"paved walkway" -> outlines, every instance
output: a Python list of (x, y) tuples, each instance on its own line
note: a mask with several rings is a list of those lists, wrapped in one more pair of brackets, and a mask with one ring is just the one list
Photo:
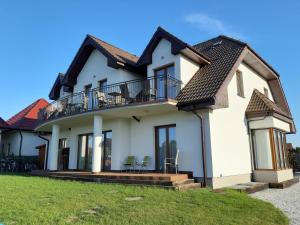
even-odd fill
[(270, 202), (275, 206), (283, 211), (290, 219), (291, 224), (294, 225), (299, 225), (300, 223), (300, 182), (288, 188), (284, 189), (269, 189), (251, 194), (250, 196), (264, 200)]

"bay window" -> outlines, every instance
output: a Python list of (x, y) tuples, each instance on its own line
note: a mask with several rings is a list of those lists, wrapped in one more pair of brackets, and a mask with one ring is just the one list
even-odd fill
[(285, 145), (285, 132), (272, 128), (267, 129), (262, 129), (252, 130), (253, 153), (254, 163), (255, 169), (260, 170), (279, 170), (288, 168), (287, 163), (287, 157)]

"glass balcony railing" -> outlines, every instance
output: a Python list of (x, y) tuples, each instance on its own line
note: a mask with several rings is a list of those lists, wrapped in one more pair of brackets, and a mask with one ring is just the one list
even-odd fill
[(76, 114), (90, 111), (110, 108), (118, 106), (147, 103), (148, 102), (163, 101), (169, 99), (175, 99), (181, 89), (182, 83), (181, 81), (169, 76), (156, 76), (143, 79), (128, 81), (105, 86), (104, 87), (76, 93), (69, 95), (51, 103), (39, 112), (39, 119), (43, 121)]

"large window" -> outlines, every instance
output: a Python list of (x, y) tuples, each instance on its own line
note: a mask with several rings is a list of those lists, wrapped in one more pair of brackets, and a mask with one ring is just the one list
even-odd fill
[(78, 152), (78, 169), (81, 170), (91, 170), (92, 160), (93, 141), (93, 134), (85, 134), (83, 135), (79, 135)]
[(169, 165), (166, 169), (165, 164), (166, 159), (173, 159), (175, 160), (177, 152), (176, 131), (176, 125), (166, 125), (164, 126), (160, 126), (155, 128), (156, 153), (156, 169), (159, 171), (164, 171), (165, 173), (165, 170), (173, 172), (174, 170), (175, 172), (175, 167), (170, 167)]
[(285, 132), (275, 129), (271, 128), (269, 129), (252, 130), (253, 150), (255, 169), (263, 169), (278, 170), (288, 168), (286, 151), (285, 144)]
[(254, 147), (255, 165), (256, 169), (273, 169), (272, 151), (270, 139), (270, 133), (268, 129), (263, 129), (265, 130), (254, 130), (252, 133)]
[(157, 92), (157, 97), (159, 98), (176, 97), (176, 90), (171, 86), (173, 85), (168, 85), (166, 82), (166, 78), (175, 78), (175, 69), (173, 64), (155, 70), (156, 84), (155, 84)]
[(64, 169), (63, 166), (63, 149), (67, 148), (67, 139), (65, 138), (61, 138), (63, 139), (59, 139), (58, 157), (58, 170), (62, 170)]

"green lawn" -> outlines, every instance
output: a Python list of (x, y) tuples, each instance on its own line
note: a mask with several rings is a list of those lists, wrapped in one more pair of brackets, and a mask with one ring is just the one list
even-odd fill
[[(152, 224), (181, 225), (185, 224), (189, 225), (200, 224), (241, 224), (245, 225), (250, 224), (261, 225), (276, 224), (288, 224), (288, 219), (284, 216), (282, 212), (272, 206), (271, 204), (250, 198), (246, 194), (242, 194), (232, 191), (228, 191), (224, 193), (214, 193), (207, 189), (199, 189), (186, 192), (170, 191), (164, 189), (117, 185), (87, 183), (53, 180), (45, 178), (3, 175), (0, 175), (0, 222), (6, 225), (13, 224), (48, 225), (59, 224), (100, 224), (107, 225), (111, 224), (134, 225)], [(132, 201), (128, 201), (127, 197), (141, 197), (140, 200)]]

